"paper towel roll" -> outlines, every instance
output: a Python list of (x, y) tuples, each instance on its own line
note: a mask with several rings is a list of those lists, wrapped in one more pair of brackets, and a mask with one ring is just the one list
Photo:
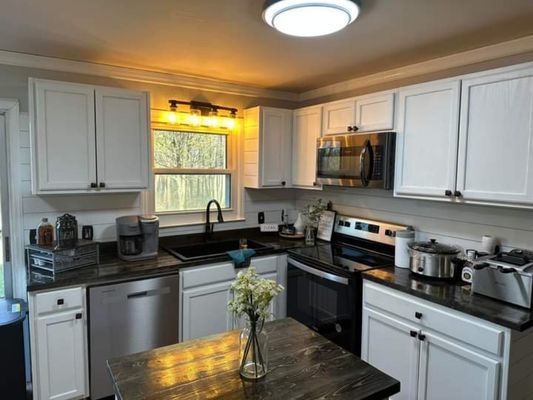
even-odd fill
[(415, 230), (403, 230), (401, 231), (396, 231), (395, 242), (395, 266), (399, 268), (410, 268), (410, 258), (408, 250), (408, 244), (414, 242), (415, 238)]
[(490, 254), (494, 254), (497, 243), (497, 242), (496, 238), (490, 235), (484, 235), (482, 236), (481, 245), (482, 251), (483, 251)]

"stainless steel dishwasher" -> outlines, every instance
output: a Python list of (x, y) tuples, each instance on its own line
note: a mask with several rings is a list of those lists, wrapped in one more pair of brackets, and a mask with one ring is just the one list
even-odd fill
[(178, 342), (178, 275), (146, 279), (110, 285), (93, 287), (89, 289), (89, 329), (90, 379), (91, 399), (98, 399), (114, 394), (106, 363), (108, 359), (160, 347)]

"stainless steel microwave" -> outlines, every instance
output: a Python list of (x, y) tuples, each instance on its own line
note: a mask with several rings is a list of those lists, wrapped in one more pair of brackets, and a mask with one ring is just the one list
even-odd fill
[(386, 189), (392, 189), (393, 185), (394, 173), (395, 142), (396, 132), (379, 132), (377, 133), (360, 133), (326, 136), (318, 139), (317, 148), (317, 182), (324, 185), (377, 188)]

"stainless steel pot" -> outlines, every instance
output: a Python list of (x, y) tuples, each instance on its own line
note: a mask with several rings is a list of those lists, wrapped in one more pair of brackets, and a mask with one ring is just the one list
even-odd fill
[(439, 278), (453, 278), (460, 268), (460, 261), (456, 256), (461, 252), (456, 246), (450, 246), (438, 243), (434, 238), (427, 242), (415, 242), (408, 244), (410, 260), (410, 270), (415, 273), (428, 277)]

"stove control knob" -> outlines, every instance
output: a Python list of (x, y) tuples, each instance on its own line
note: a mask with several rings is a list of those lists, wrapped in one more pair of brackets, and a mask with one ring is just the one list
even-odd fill
[(335, 324), (335, 329), (337, 333), (341, 333), (342, 331), (342, 326), (338, 323)]

